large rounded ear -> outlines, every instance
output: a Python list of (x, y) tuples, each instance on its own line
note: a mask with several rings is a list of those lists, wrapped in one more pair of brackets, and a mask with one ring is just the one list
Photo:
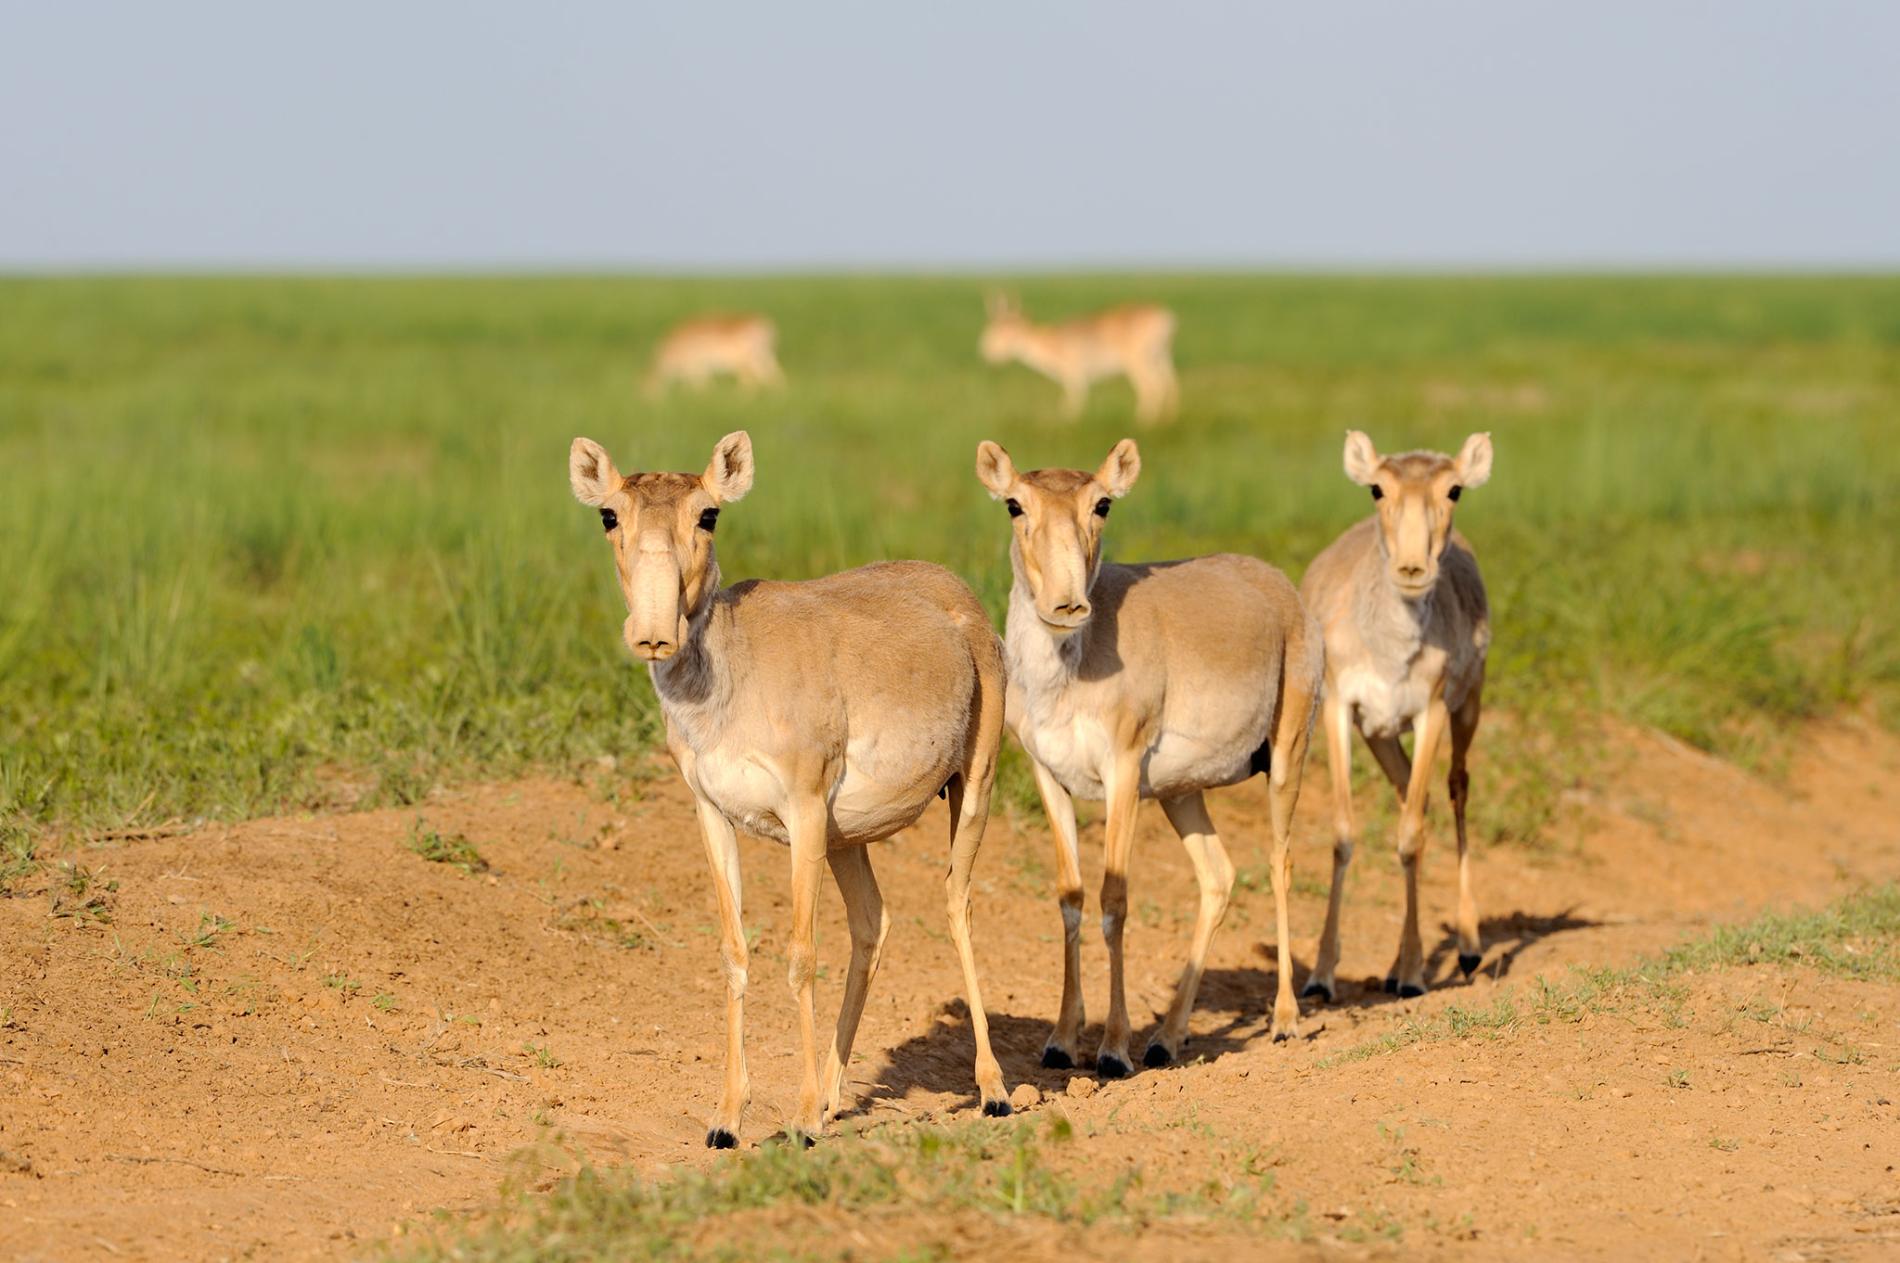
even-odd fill
[(728, 502), (740, 500), (749, 490), (753, 482), (754, 465), (751, 441), (746, 431), (737, 431), (727, 435), (718, 442), (702, 480), (707, 491), (718, 501)]
[(600, 506), (607, 497), (620, 489), (623, 483), (622, 477), (601, 445), (588, 438), (576, 437), (570, 447), (569, 471), (571, 487), (576, 498), (586, 505)]
[(1351, 429), (1346, 436), (1343, 455), (1343, 463), (1346, 476), (1355, 483), (1368, 486), (1374, 483), (1381, 459), (1369, 437), (1363, 432)]
[(1466, 488), (1478, 487), (1488, 481), (1492, 471), (1493, 449), (1489, 432), (1471, 434), (1466, 440), (1455, 463), (1459, 485)]
[(1133, 486), (1140, 472), (1141, 464), (1137, 445), (1132, 438), (1124, 438), (1113, 448), (1097, 471), (1096, 480), (1104, 486), (1112, 497), (1119, 498), (1125, 495)]
[(978, 444), (976, 462), (976, 473), (979, 480), (989, 491), (993, 499), (1003, 499), (1017, 479), (1017, 474), (1007, 451), (993, 441), (985, 440)]

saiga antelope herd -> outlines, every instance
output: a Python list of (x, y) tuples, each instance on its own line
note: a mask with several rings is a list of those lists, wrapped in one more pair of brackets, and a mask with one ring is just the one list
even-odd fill
[[(1156, 798), (1190, 856), (1200, 905), (1173, 1001), (1145, 1049), (1149, 1067), (1180, 1059), (1210, 942), (1226, 911), (1236, 877), (1203, 795), (1263, 773), (1269, 785), (1278, 974), (1270, 1030), (1275, 1041), (1297, 1034), (1288, 904), (1292, 820), (1314, 719), (1323, 714), (1334, 790), (1335, 858), (1328, 912), (1304, 995), (1334, 1000), (1343, 881), (1351, 855), (1350, 740), (1356, 727), (1401, 797), (1398, 851), (1406, 882), (1406, 917), (1386, 989), (1417, 996), (1426, 986), (1417, 901), (1427, 785), (1446, 736), (1459, 859), (1458, 964), (1468, 976), (1482, 958), (1466, 835), (1467, 755), (1477, 728), (1490, 624), (1475, 554), (1451, 525), (1457, 500), (1491, 475), (1491, 438), (1474, 433), (1455, 457), (1424, 450), (1384, 456), (1357, 430), (1344, 443), (1345, 474), (1369, 491), (1375, 508), (1312, 561), (1300, 590), (1266, 561), (1233, 553), (1124, 566), (1102, 560), (1106, 519), (1142, 471), (1135, 441), (1124, 438), (1095, 469), (1017, 469), (1005, 449), (987, 440), (976, 451), (977, 480), (1008, 512), (1012, 583), (1002, 639), (964, 581), (928, 561), (882, 562), (811, 581), (722, 583), (713, 538), (721, 510), (754, 484), (753, 445), (743, 430), (719, 440), (703, 473), (621, 473), (599, 443), (577, 437), (568, 457), (572, 493), (600, 514), (627, 610), (623, 641), (648, 667), (663, 710), (667, 747), (694, 797), (720, 922), (727, 1009), (724, 1089), (705, 1138), (709, 1147), (735, 1147), (749, 1098), (742, 1013), (750, 976), (736, 830), (785, 844), (791, 864), (792, 921), (787, 958), (799, 1029), (800, 1094), (788, 1130), (810, 1142), (845, 1105), (845, 1072), (889, 927), (868, 847), (916, 823), (934, 796), (948, 799), (947, 915), (969, 1005), (978, 1094), (984, 1114), (1009, 1114), (1009, 1093), (990, 1041), (971, 928), (971, 883), (1005, 726), (1027, 752), (1052, 826), (1063, 937), (1063, 995), (1042, 1064), (1073, 1068), (1084, 1021), (1079, 957), (1083, 902), (1074, 798), (1106, 802), (1101, 920), (1109, 961), (1109, 1006), (1094, 1064), (1103, 1079), (1132, 1073), (1123, 945), (1138, 800)], [(817, 900), (828, 867), (843, 899), (852, 950), (840, 1012), (821, 1066), (815, 1001)]]

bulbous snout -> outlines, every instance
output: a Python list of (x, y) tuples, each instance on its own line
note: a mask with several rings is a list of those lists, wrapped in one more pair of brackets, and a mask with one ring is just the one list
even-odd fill
[(1075, 595), (1060, 600), (1044, 603), (1039, 611), (1040, 618), (1052, 628), (1068, 631), (1078, 628), (1087, 621), (1092, 611), (1092, 606), (1085, 596)]
[(663, 661), (674, 655), (678, 650), (680, 641), (670, 632), (636, 628), (634, 618), (627, 619), (623, 634), (629, 647), (636, 657), (646, 661)]
[(1390, 566), (1390, 573), (1393, 583), (1403, 595), (1412, 598), (1423, 596), (1435, 586), (1438, 575), (1438, 566), (1435, 559), (1428, 556), (1407, 558), (1394, 558)]
[(684, 643), (686, 633), (680, 569), (669, 542), (663, 545), (657, 540), (650, 545), (644, 542), (629, 566), (626, 585), (629, 615), (623, 626), (623, 638), (636, 657), (646, 661), (662, 661), (674, 655)]

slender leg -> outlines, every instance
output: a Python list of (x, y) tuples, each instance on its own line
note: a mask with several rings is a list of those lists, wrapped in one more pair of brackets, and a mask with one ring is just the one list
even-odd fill
[(1158, 384), (1147, 367), (1143, 366), (1129, 373), (1129, 379), (1135, 395), (1135, 409), (1136, 419), (1144, 424), (1152, 422), (1158, 418), (1160, 398)]
[(1161, 397), (1158, 415), (1160, 419), (1171, 419), (1178, 414), (1179, 402), (1179, 389), (1174, 367), (1170, 356), (1164, 352), (1159, 357), (1156, 369), (1161, 385)]
[(1435, 696), (1415, 723), (1415, 746), (1407, 787), (1403, 794), (1398, 831), (1398, 854), (1406, 880), (1406, 914), (1397, 956), (1386, 987), (1407, 998), (1425, 993), (1424, 956), (1419, 925), (1418, 895), (1419, 873), (1425, 845), (1425, 817), (1428, 797), (1427, 788), (1440, 739), (1448, 727), (1448, 715), (1442, 696)]
[(1336, 973), (1340, 955), (1339, 937), (1344, 885), (1354, 849), (1354, 825), (1351, 800), (1351, 720), (1348, 706), (1328, 691), (1322, 706), (1322, 720), (1325, 725), (1334, 809), (1334, 841), (1332, 880), (1328, 908), (1315, 963), (1303, 994), (1320, 997), (1329, 1004), (1337, 997)]
[(1074, 805), (1070, 795), (1041, 764), (1031, 758), (1031, 764), (1051, 828), (1055, 846), (1059, 906), (1064, 928), (1064, 962), (1063, 985), (1059, 1014), (1042, 1055), (1042, 1066), (1064, 1070), (1073, 1067), (1080, 1031), (1085, 1019), (1081, 980), (1080, 933), (1084, 902)]
[(1406, 798), (1412, 781), (1412, 761), (1398, 738), (1394, 736), (1366, 737), (1366, 742), (1375, 759), (1393, 786), (1402, 804)]
[(1458, 847), (1459, 885), (1457, 928), (1459, 943), (1459, 967), (1468, 978), (1480, 965), (1483, 951), (1471, 878), (1471, 866), (1467, 837), (1466, 814), (1469, 792), (1469, 777), (1466, 767), (1466, 757), (1478, 726), (1481, 709), (1481, 683), (1473, 688), (1460, 709), (1450, 715), (1451, 765), (1448, 783), (1448, 793), (1453, 809)]
[(1104, 1078), (1124, 1078), (1132, 1069), (1129, 1051), (1130, 1027), (1126, 1004), (1123, 944), (1128, 902), (1127, 877), (1139, 800), (1140, 763), (1132, 750), (1116, 757), (1106, 778), (1105, 869), (1101, 891), (1102, 927), (1110, 964), (1109, 1010), (1097, 1059), (1097, 1073)]
[(829, 851), (827, 857), (846, 910), (852, 945), (852, 955), (834, 1040), (822, 1077), (827, 1089), (823, 1108), (826, 1119), (835, 1118), (841, 1107), (845, 1075), (871, 981), (875, 977), (890, 924), (873, 871), (867, 846), (848, 846)]
[(817, 904), (828, 848), (828, 812), (824, 798), (811, 794), (791, 801), (785, 822), (790, 841), (792, 880), (792, 923), (788, 954), (789, 959), (788, 980), (795, 1000), (801, 1044), (801, 1088), (791, 1130), (808, 1141), (821, 1133), (823, 1122), (815, 1014), (815, 928)]
[(1274, 736), (1269, 777), (1270, 810), (1274, 841), (1271, 871), (1277, 923), (1277, 989), (1270, 1034), (1275, 1041), (1297, 1037), (1299, 1010), (1292, 983), (1291, 937), (1289, 908), (1291, 838), (1294, 815), (1301, 787), (1319, 681), (1287, 680)]
[(1144, 422), (1156, 422), (1174, 417), (1178, 407), (1178, 385), (1171, 360), (1165, 352), (1158, 352), (1142, 367), (1139, 376), (1131, 375), (1137, 397), (1137, 417)]
[(785, 380), (782, 369), (773, 352), (769, 349), (762, 352), (757, 372), (759, 381), (765, 386), (774, 388), (783, 387)]
[(975, 1075), (984, 1115), (1001, 1116), (1011, 1113), (1007, 1087), (992, 1048), (986, 1011), (982, 999), (971, 937), (971, 876), (989, 814), (995, 746), (992, 742), (987, 766), (977, 770), (981, 781), (966, 786), (962, 774), (950, 782), (947, 796), (951, 817), (950, 862), (946, 878), (946, 896), (951, 932), (963, 972), (976, 1049)]
[(1080, 417), (1085, 407), (1089, 387), (1087, 381), (1079, 378), (1065, 378), (1060, 380), (1063, 388), (1062, 413), (1065, 419), (1073, 420)]
[(745, 1063), (743, 1005), (747, 985), (748, 951), (743, 927), (739, 859), (735, 831), (722, 814), (704, 799), (696, 800), (696, 810), (703, 837), (721, 923), (721, 952), (727, 986), (727, 1035), (725, 1080), (722, 1099), (705, 1141), (710, 1148), (736, 1148), (743, 1114), (749, 1101), (749, 1082)]
[(1144, 1063), (1151, 1067), (1164, 1066), (1177, 1059), (1188, 1032), (1191, 1012), (1202, 976), (1211, 938), (1224, 918), (1236, 873), (1210, 819), (1202, 793), (1195, 792), (1162, 800), (1162, 808), (1181, 839), (1193, 865), (1199, 889), (1199, 906), (1190, 951), (1178, 982), (1175, 997), (1159, 1031), (1145, 1053)]

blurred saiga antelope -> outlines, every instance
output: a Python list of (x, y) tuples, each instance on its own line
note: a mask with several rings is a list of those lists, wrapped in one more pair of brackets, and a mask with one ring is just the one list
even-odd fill
[(1063, 388), (1063, 412), (1069, 418), (1081, 415), (1091, 384), (1098, 380), (1126, 374), (1135, 392), (1137, 418), (1146, 422), (1173, 416), (1178, 406), (1178, 385), (1172, 359), (1172, 341), (1176, 326), (1175, 315), (1164, 307), (1146, 304), (1123, 305), (1057, 325), (1033, 324), (1012, 300), (995, 293), (988, 300), (988, 322), (979, 344), (985, 360), (998, 364), (1016, 360), (1056, 381)]
[[(1458, 964), (1468, 977), (1482, 961), (1465, 822), (1470, 785), (1465, 761), (1478, 726), (1490, 631), (1487, 599), (1476, 558), (1464, 537), (1452, 529), (1453, 510), (1463, 491), (1483, 485), (1491, 474), (1493, 453), (1489, 434), (1471, 434), (1456, 458), (1425, 450), (1382, 457), (1364, 433), (1352, 430), (1344, 443), (1344, 468), (1349, 479), (1370, 489), (1376, 513), (1349, 528), (1313, 561), (1301, 584), (1307, 604), (1324, 628), (1326, 651), (1325, 723), (1334, 800), (1335, 848), (1330, 901), (1316, 962), (1304, 994), (1335, 998), (1342, 888), (1354, 847), (1350, 773), (1352, 728), (1356, 727), (1402, 800), (1396, 847), (1405, 876), (1406, 910), (1397, 956), (1384, 984), (1405, 997), (1422, 995), (1426, 987), (1417, 902), (1428, 784), (1441, 741), (1450, 738), (1449, 792), (1458, 842)], [(1415, 736), (1409, 759), (1399, 739), (1408, 728)]]
[[(976, 1077), (985, 1114), (1010, 1113), (1002, 1072), (992, 1051), (971, 942), (971, 872), (986, 824), (1005, 708), (1004, 653), (981, 605), (963, 582), (941, 566), (915, 561), (881, 563), (806, 582), (747, 581), (722, 589), (712, 538), (722, 505), (741, 499), (754, 481), (753, 448), (744, 431), (720, 440), (704, 473), (638, 473), (624, 478), (598, 443), (575, 438), (568, 466), (573, 493), (600, 511), (629, 613), (622, 634), (633, 654), (647, 662), (664, 716), (668, 748), (694, 796), (719, 910), (728, 993), (725, 1090), (706, 1139), (711, 1148), (734, 1147), (750, 1093), (743, 1049), (743, 1004), (749, 972), (735, 826), (790, 846), (793, 922), (787, 950), (800, 1030), (803, 1078), (792, 1130), (810, 1138), (839, 1110), (852, 1046), (889, 925), (866, 847), (913, 824), (939, 792), (948, 798), (951, 836), (946, 896), (951, 935), (961, 962), (976, 1048)], [(853, 949), (836, 1031), (821, 1078), (814, 1022), (815, 920), (822, 869), (828, 864), (843, 898)]]
[(1149, 1067), (1178, 1059), (1211, 940), (1226, 911), (1236, 873), (1207, 813), (1203, 792), (1267, 773), (1273, 834), (1271, 877), (1278, 931), (1278, 987), (1271, 1028), (1276, 1040), (1298, 1033), (1288, 922), (1289, 851), (1292, 821), (1323, 672), (1323, 635), (1283, 573), (1257, 558), (1227, 554), (1129, 566), (1101, 562), (1103, 529), (1113, 500), (1127, 494), (1141, 469), (1136, 443), (1124, 438), (1094, 473), (1060, 468), (1018, 472), (1004, 449), (987, 440), (977, 448), (977, 477), (1010, 514), (1013, 584), (1008, 604), (1009, 725), (1030, 757), (1054, 836), (1064, 940), (1064, 978), (1059, 1016), (1043, 1053), (1046, 1067), (1072, 1067), (1084, 1018), (1078, 943), (1083, 904), (1073, 797), (1106, 800), (1102, 927), (1110, 961), (1109, 1010), (1096, 1060), (1098, 1074), (1113, 1079), (1131, 1071), (1123, 954), (1130, 858), (1139, 799), (1157, 798), (1193, 862), (1200, 892), (1192, 943), (1170, 1007), (1143, 1058)]
[(777, 331), (773, 321), (761, 314), (706, 315), (679, 323), (657, 345), (647, 383), (647, 394), (655, 396), (677, 381), (698, 389), (717, 376), (728, 375), (747, 388), (783, 385), (784, 378), (775, 354)]

